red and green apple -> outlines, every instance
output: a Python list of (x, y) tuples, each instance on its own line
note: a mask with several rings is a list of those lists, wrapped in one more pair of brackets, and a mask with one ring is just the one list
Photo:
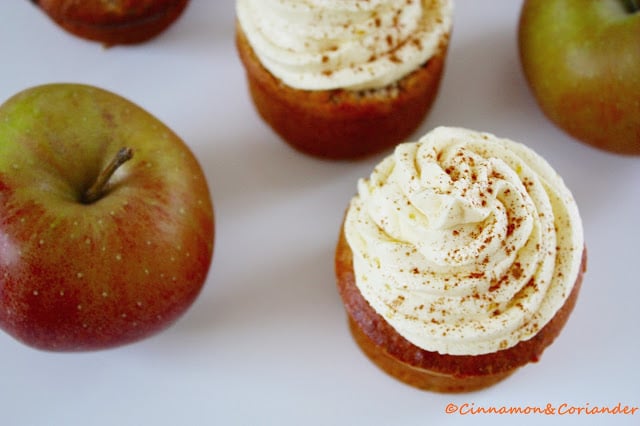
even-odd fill
[(143, 43), (155, 37), (164, 31), (181, 16), (188, 4), (189, 0), (30, 0), (58, 25), (71, 34), (89, 40), (101, 42), (106, 46)]
[(109, 348), (140, 340), (164, 329), (174, 322), (191, 306), (203, 287), (212, 261), (214, 238), (213, 206), (205, 176), (196, 158), (184, 142), (162, 122), (129, 100), (100, 88), (78, 84), (48, 84), (29, 88), (15, 95), (0, 106), (0, 328), (29, 346), (51, 351), (73, 351)]
[(521, 10), (518, 33), (518, 41), (521, 64), (527, 81), (543, 113), (560, 128), (580, 141), (610, 152), (631, 155), (640, 155), (640, 0), (525, 0)]

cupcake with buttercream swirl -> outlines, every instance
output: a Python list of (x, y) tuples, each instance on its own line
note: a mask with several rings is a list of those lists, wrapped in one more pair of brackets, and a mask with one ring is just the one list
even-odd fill
[[(458, 368), (450, 375), (484, 377), (478, 371), (511, 371), (524, 363), (537, 359), (550, 341), (536, 336), (559, 333), (557, 314), (567, 306), (573, 306), (584, 268), (584, 240), (581, 219), (574, 199), (561, 178), (544, 159), (525, 145), (489, 134), (458, 128), (439, 127), (417, 141), (398, 145), (393, 153), (376, 166), (370, 177), (359, 181), (357, 194), (348, 207), (336, 258), (339, 287), (352, 322), (379, 348), (389, 354), (371, 321), (382, 322), (416, 354), (424, 353), (421, 359), (441, 357), (458, 361)], [(480, 358), (491, 361), (494, 355), (510, 351), (522, 355), (520, 365), (477, 365)], [(473, 368), (459, 365), (462, 359), (472, 360)], [(367, 316), (355, 308), (362, 305), (371, 310)], [(413, 365), (417, 369), (431, 370), (428, 365)], [(355, 294), (363, 300), (352, 304)], [(545, 345), (532, 345), (537, 340), (544, 341)]]
[(237, 48), (246, 71), (252, 99), (262, 118), (289, 144), (306, 154), (333, 159), (355, 159), (394, 146), (417, 128), (435, 99), (443, 70), (452, 24), (453, 0), (304, 0), (237, 0)]

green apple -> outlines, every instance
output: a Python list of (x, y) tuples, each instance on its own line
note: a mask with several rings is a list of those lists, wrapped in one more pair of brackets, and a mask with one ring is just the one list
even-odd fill
[(559, 127), (580, 141), (611, 152), (632, 155), (640, 155), (640, 13), (638, 0), (525, 0), (521, 11), (518, 34), (519, 53), (524, 74), (541, 109), (547, 117)]
[(18, 340), (39, 349), (58, 351), (73, 351), (109, 348), (139, 340), (166, 328), (181, 316), (195, 300), (205, 282), (212, 259), (214, 236), (213, 206), (205, 177), (197, 159), (179, 137), (157, 119), (133, 103), (113, 93), (94, 87), (76, 84), (50, 84), (30, 88), (12, 97), (0, 106), (0, 327)]

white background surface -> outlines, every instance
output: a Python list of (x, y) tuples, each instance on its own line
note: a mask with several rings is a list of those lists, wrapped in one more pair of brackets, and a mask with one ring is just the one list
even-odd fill
[(145, 341), (117, 349), (93, 353), (59, 354), (32, 350), (0, 332), (0, 425), (325, 425), (536, 424), (640, 424), (640, 416), (517, 416), (445, 414), (448, 403), (478, 407), (567, 405), (640, 405), (639, 328), (640, 281), (639, 277), (640, 159), (611, 155), (577, 143), (552, 126), (539, 111), (524, 82), (517, 57), (516, 30), (520, 0), (457, 0), (449, 57), (440, 95), (428, 119), (416, 133), (416, 138), (436, 125), (457, 125), (487, 131), (528, 144), (547, 159), (563, 177), (576, 198), (583, 217), (589, 251), (589, 267), (575, 311), (559, 339), (545, 353), (540, 363), (529, 365), (496, 387), (466, 395), (439, 395), (414, 390), (384, 375), (364, 357), (351, 339), (333, 275), (333, 251), (344, 209), (360, 177), (368, 175), (381, 156), (355, 163), (324, 162), (304, 156), (287, 147), (258, 118), (248, 96), (243, 72), (233, 44), (234, 8), (233, 0), (193, 0), (181, 19), (160, 37), (144, 45), (107, 49), (64, 33), (28, 1), (0, 1), (0, 101), (32, 85), (53, 82), (83, 82), (112, 90), (143, 106), (170, 126), (191, 146), (206, 172), (215, 205), (217, 231), (213, 266), (201, 296), (183, 318), (168, 330)]

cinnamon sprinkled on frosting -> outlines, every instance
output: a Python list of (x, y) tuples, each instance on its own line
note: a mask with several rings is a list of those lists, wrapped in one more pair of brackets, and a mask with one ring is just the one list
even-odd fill
[(399, 80), (422, 65), (438, 51), (442, 37), (449, 33), (452, 25), (452, 0), (237, 0), (236, 7), (238, 20), (242, 29), (263, 66), (290, 87), (307, 90), (323, 90), (341, 88), (356, 90), (381, 88)]
[(345, 235), (353, 252), (356, 283), (364, 298), (404, 337), (421, 349), (454, 355), (476, 355), (508, 348), (532, 337), (552, 318), (568, 297), (579, 272), (584, 244), (581, 220), (574, 199), (562, 180), (544, 159), (523, 145), (488, 134), (457, 128), (439, 127), (416, 142), (402, 144), (375, 168), (369, 179), (359, 180), (357, 196), (353, 198), (345, 219)]

